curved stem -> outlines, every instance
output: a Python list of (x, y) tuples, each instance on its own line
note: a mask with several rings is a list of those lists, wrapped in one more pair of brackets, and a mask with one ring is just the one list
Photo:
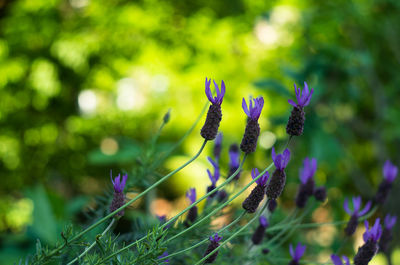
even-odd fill
[[(97, 241), (97, 240), (93, 242), (89, 247), (85, 249), (85, 251), (81, 253), (78, 257), (69, 262), (67, 265), (71, 265), (80, 259), (94, 247)], [(115, 221), (115, 219), (112, 219), (112, 220), (108, 226), (101, 234), (98, 238), (98, 239), (105, 235), (111, 228)]]

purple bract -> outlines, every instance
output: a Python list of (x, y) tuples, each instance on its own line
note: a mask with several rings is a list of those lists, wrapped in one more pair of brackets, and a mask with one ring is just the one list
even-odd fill
[[(264, 186), (266, 183), (269, 177), (269, 173), (268, 171), (266, 172), (259, 178), (255, 181), (258, 185)], [(259, 174), (259, 172), (257, 168), (253, 168), (252, 172), (251, 173), (253, 179), (255, 179)]]
[(391, 183), (393, 182), (396, 177), (398, 172), (398, 168), (394, 165), (388, 160), (387, 160), (384, 165), (383, 168), (383, 173), (384, 179)]
[(397, 217), (396, 216), (392, 216), (388, 214), (388, 216), (387, 214), (384, 220), (384, 225), (386, 229), (391, 230), (396, 223), (397, 219)]
[(120, 173), (113, 181), (112, 175), (112, 171), (110, 174), (111, 179), (114, 189), (115, 192), (119, 193), (123, 192), (124, 188), (125, 187), (128, 176), (127, 174), (123, 175), (122, 180), (121, 182), (121, 180)]
[(375, 224), (369, 230), (369, 224), (367, 220), (364, 222), (366, 230), (363, 235), (364, 242), (366, 242), (369, 240), (376, 242), (378, 241), (382, 233), (382, 229), (380, 225), (380, 218), (378, 218), (375, 220)]
[(215, 233), (214, 237), (212, 236), (209, 237), (209, 239), (211, 242), (218, 243), (222, 238), (222, 236), (218, 236), (218, 233)]
[(290, 244), (290, 254), (293, 260), (298, 262), (302, 256), (303, 256), (306, 249), (306, 247), (305, 245), (301, 245), (301, 243), (298, 243), (294, 251), (293, 248), (292, 244)]
[(216, 105), (221, 105), (225, 92), (225, 86), (224, 81), (221, 81), (221, 90), (219, 90), (219, 88), (216, 82), (214, 80), (215, 91), (216, 89), (217, 96), (213, 98), (212, 93), (210, 87), (211, 79), (207, 80), (207, 78), (206, 77), (205, 84), (205, 91), (206, 95), (210, 102)]
[(345, 199), (344, 204), (343, 206), (345, 211), (350, 215), (355, 215), (358, 217), (360, 217), (366, 214), (369, 210), (371, 206), (371, 201), (368, 201), (363, 210), (360, 211), (361, 207), (361, 202), (362, 204), (361, 198), (359, 195), (358, 197), (354, 197), (352, 198), (353, 206), (353, 211), (350, 210), (348, 200), (347, 198)]
[[(242, 107), (244, 111), (248, 117), (254, 120), (258, 120), (262, 110), (264, 104), (264, 100), (263, 97), (260, 96), (260, 97), (254, 99), (250, 98), (249, 103), (249, 108), (248, 108), (245, 100), (243, 97), (242, 103)], [(253, 100), (254, 102), (254, 107), (253, 104)]]
[(307, 183), (307, 181), (311, 178), (312, 178), (316, 171), (317, 165), (317, 161), (314, 157), (310, 160), (309, 158), (305, 158), (303, 164), (304, 162), (304, 165), (300, 172), (300, 179), (303, 184)]
[(314, 90), (311, 87), (311, 91), (310, 91), (306, 82), (304, 82), (304, 88), (302, 91), (300, 87), (298, 89), (294, 83), (295, 92), (296, 94), (297, 104), (292, 100), (288, 100), (289, 104), (290, 104), (295, 107), (302, 108), (308, 105), (310, 101)]
[(290, 159), (290, 153), (289, 149), (285, 149), (282, 154), (280, 154), (276, 155), (274, 147), (273, 146), (271, 154), (273, 162), (274, 162), (275, 166), (278, 170), (284, 170), (286, 167)]
[(261, 226), (265, 227), (264, 228), (268, 226), (269, 224), (266, 217), (264, 216), (260, 216), (259, 221)]
[(209, 176), (209, 178), (214, 186), (215, 186), (218, 180), (220, 175), (219, 170), (219, 166), (211, 157), (207, 157), (209, 161), (213, 166), (214, 168), (214, 174), (211, 174), (210, 170), (207, 169), (207, 172)]
[(346, 265), (350, 265), (350, 261), (349, 261), (348, 257), (344, 256), (342, 256), (342, 258), (345, 262), (345, 264), (343, 264), (343, 263), (340, 257), (336, 255), (332, 254), (331, 257), (331, 259), (334, 265)]
[(190, 188), (188, 192), (187, 191), (186, 196), (190, 201), (192, 205), (196, 200), (196, 189), (194, 188)]
[(229, 163), (230, 167), (235, 168), (239, 167), (240, 160), (240, 156), (238, 148), (237, 147), (235, 148), (230, 148), (229, 151)]

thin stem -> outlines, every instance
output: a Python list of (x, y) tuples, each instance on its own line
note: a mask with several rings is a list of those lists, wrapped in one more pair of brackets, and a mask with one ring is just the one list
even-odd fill
[[(85, 255), (96, 245), (97, 241), (94, 241), (89, 247), (85, 249), (85, 251), (81, 253), (78, 257), (69, 262), (67, 265), (71, 265), (73, 264), (80, 259)], [(111, 228), (115, 221), (114, 217), (108, 226), (101, 234), (98, 238), (99, 239), (107, 233)]]

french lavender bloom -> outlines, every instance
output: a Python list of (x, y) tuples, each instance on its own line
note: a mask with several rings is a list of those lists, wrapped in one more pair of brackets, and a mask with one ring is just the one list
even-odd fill
[(220, 131), (220, 133), (218, 133), (216, 138), (215, 141), (213, 152), (214, 157), (216, 161), (219, 161), (222, 147), (222, 141), (223, 135)]
[(261, 243), (263, 239), (265, 232), (265, 231), (269, 224), (265, 216), (260, 216), (259, 221), (259, 225), (255, 231), (252, 237), (252, 241), (254, 245), (257, 245)]
[(209, 108), (206, 119), (205, 123), (201, 130), (201, 135), (204, 139), (209, 140), (214, 140), (217, 135), (220, 122), (222, 118), (221, 105), (223, 98), (225, 94), (225, 85), (223, 81), (221, 81), (221, 91), (214, 80), (214, 85), (216, 90), (217, 96), (213, 98), (210, 87), (211, 79), (208, 81), (206, 77), (205, 86), (205, 92), (207, 97), (212, 104)]
[[(254, 213), (263, 199), (264, 197), (266, 187), (266, 183), (269, 177), (269, 174), (267, 170), (261, 177), (256, 180), (256, 186), (251, 192), (249, 196), (243, 201), (242, 206), (248, 213)], [(255, 179), (259, 174), (259, 172), (257, 168), (253, 168), (252, 172), (251, 173), (253, 179)]]
[[(229, 149), (229, 176), (232, 176), (237, 169), (239, 168), (240, 164), (240, 157), (239, 148), (237, 144), (232, 144)], [(240, 177), (240, 172), (238, 172), (238, 173), (234, 178), (234, 180), (238, 180)]]
[[(110, 212), (113, 212), (119, 208), (124, 205), (125, 199), (125, 197), (123, 191), (125, 187), (128, 176), (127, 174), (123, 175), (122, 180), (120, 174), (113, 180), (112, 173), (111, 171), (110, 175), (112, 184), (113, 184), (114, 192), (113, 199), (109, 208)], [(120, 210), (119, 212), (115, 214), (116, 217), (120, 217), (124, 215), (124, 210)]]
[(289, 104), (293, 106), (288, 122), (286, 129), (287, 134), (294, 136), (298, 136), (302, 135), (304, 126), (305, 118), (305, 113), (303, 108), (309, 104), (313, 93), (313, 87), (310, 91), (306, 82), (304, 82), (304, 89), (298, 88), (294, 85), (296, 95), (297, 103), (292, 100), (288, 100)]
[(378, 190), (375, 196), (375, 202), (379, 204), (383, 204), (385, 201), (390, 190), (392, 186), (392, 184), (396, 177), (399, 169), (388, 160), (384, 163), (383, 170), (383, 174), (384, 178), (383, 180), (379, 186)]
[[(219, 242), (222, 238), (223, 237), (218, 236), (218, 233), (215, 233), (214, 237), (211, 236), (209, 237), (210, 243), (207, 248), (205, 254), (202, 256), (204, 257), (211, 253), (214, 250), (220, 245)], [(212, 263), (215, 261), (218, 254), (218, 251), (217, 251), (214, 253), (205, 260), (205, 263)]]
[(271, 156), (276, 168), (266, 189), (266, 194), (269, 200), (269, 210), (272, 212), (275, 208), (277, 204), (276, 200), (281, 194), (284, 188), (286, 181), (286, 175), (284, 170), (286, 167), (290, 159), (290, 153), (289, 149), (285, 149), (282, 154), (276, 155), (274, 147), (272, 149)]
[(344, 209), (351, 217), (345, 229), (345, 231), (346, 235), (351, 236), (355, 231), (357, 227), (358, 223), (358, 218), (361, 217), (366, 214), (369, 210), (371, 206), (371, 202), (369, 200), (367, 203), (364, 208), (364, 209), (361, 210), (361, 198), (359, 195), (358, 197), (354, 197), (352, 198), (353, 206), (353, 211), (350, 210), (349, 206), (348, 199), (346, 198), (343, 205)]
[(306, 250), (306, 246), (299, 243), (298, 243), (294, 251), (293, 248), (292, 244), (290, 244), (290, 254), (292, 258), (288, 265), (299, 265), (299, 261), (304, 254), (305, 250)]
[[(169, 264), (170, 260), (169, 259), (165, 259), (161, 261), (157, 261), (161, 263), (157, 263), (159, 264), (161, 264), (165, 265)], [(168, 252), (166, 251), (162, 253), (163, 254), (157, 257), (158, 259), (162, 259), (168, 256)]]
[[(198, 214), (198, 211), (197, 206), (193, 206), (193, 207), (189, 209), (187, 217), (185, 224), (188, 226), (193, 223), (196, 219)], [(194, 188), (190, 188), (188, 192), (187, 191), (186, 196), (189, 200), (191, 204), (195, 203), (196, 201), (196, 189)]]
[(331, 257), (331, 259), (334, 265), (350, 265), (350, 262), (348, 257), (344, 256), (342, 256), (342, 258), (345, 262), (345, 264), (344, 264), (339, 256), (332, 254)]
[(303, 163), (304, 165), (302, 169), (300, 171), (300, 179), (301, 183), (296, 199), (296, 206), (300, 208), (304, 208), (309, 197), (313, 195), (315, 183), (313, 177), (316, 171), (317, 165), (317, 161), (315, 158), (309, 159), (310, 158), (305, 158)]
[(383, 252), (384, 253), (389, 253), (389, 245), (393, 238), (392, 231), (392, 229), (396, 223), (397, 219), (397, 217), (396, 216), (386, 215), (386, 216), (384, 220), (384, 228), (379, 243), (379, 251)]
[[(264, 100), (261, 96), (255, 99), (250, 98), (249, 103), (249, 109), (244, 98), (243, 97), (242, 103), (242, 107), (244, 111), (248, 117), (244, 135), (241, 143), (240, 148), (244, 153), (248, 154), (253, 152), (256, 150), (258, 138), (260, 133), (260, 127), (258, 123), (259, 118), (264, 104)], [(253, 104), (254, 101), (254, 106)]]
[(354, 264), (357, 265), (367, 265), (371, 260), (378, 250), (378, 244), (377, 242), (381, 236), (382, 232), (382, 229), (380, 225), (380, 220), (378, 217), (375, 222), (374, 226), (369, 229), (369, 226), (368, 221), (365, 221), (365, 226), (366, 230), (364, 234), (363, 233), (363, 237), (365, 244), (360, 247), (359, 248), (357, 253), (354, 258)]
[[(207, 169), (207, 171), (209, 178), (211, 182), (211, 185), (207, 187), (207, 193), (210, 192), (215, 189), (217, 181), (219, 180), (220, 175), (219, 166), (217, 162), (215, 161), (210, 157), (208, 157), (209, 162), (211, 163), (214, 168), (214, 174), (211, 174), (210, 170)], [(209, 196), (211, 198), (218, 194), (217, 193), (213, 193), (213, 194)]]

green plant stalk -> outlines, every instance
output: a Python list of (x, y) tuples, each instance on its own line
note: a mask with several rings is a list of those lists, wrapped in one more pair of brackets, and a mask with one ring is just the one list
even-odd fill
[[(160, 259), (161, 260), (162, 260), (173, 257), (180, 254), (195, 248), (210, 240), (207, 238), (190, 247), (177, 252), (171, 254), (165, 257)], [(243, 211), (236, 219), (226, 226), (217, 231), (218, 234), (222, 234), (225, 230), (229, 229), (229, 228), (237, 223), (246, 213), (246, 211)]]
[[(68, 263), (67, 265), (71, 265), (73, 264), (80, 259), (87, 253), (96, 245), (96, 241), (94, 241), (89, 247), (84, 250), (79, 256)], [(115, 221), (114, 217), (108, 226), (101, 234), (99, 238), (100, 238), (106, 234), (111, 228)]]

